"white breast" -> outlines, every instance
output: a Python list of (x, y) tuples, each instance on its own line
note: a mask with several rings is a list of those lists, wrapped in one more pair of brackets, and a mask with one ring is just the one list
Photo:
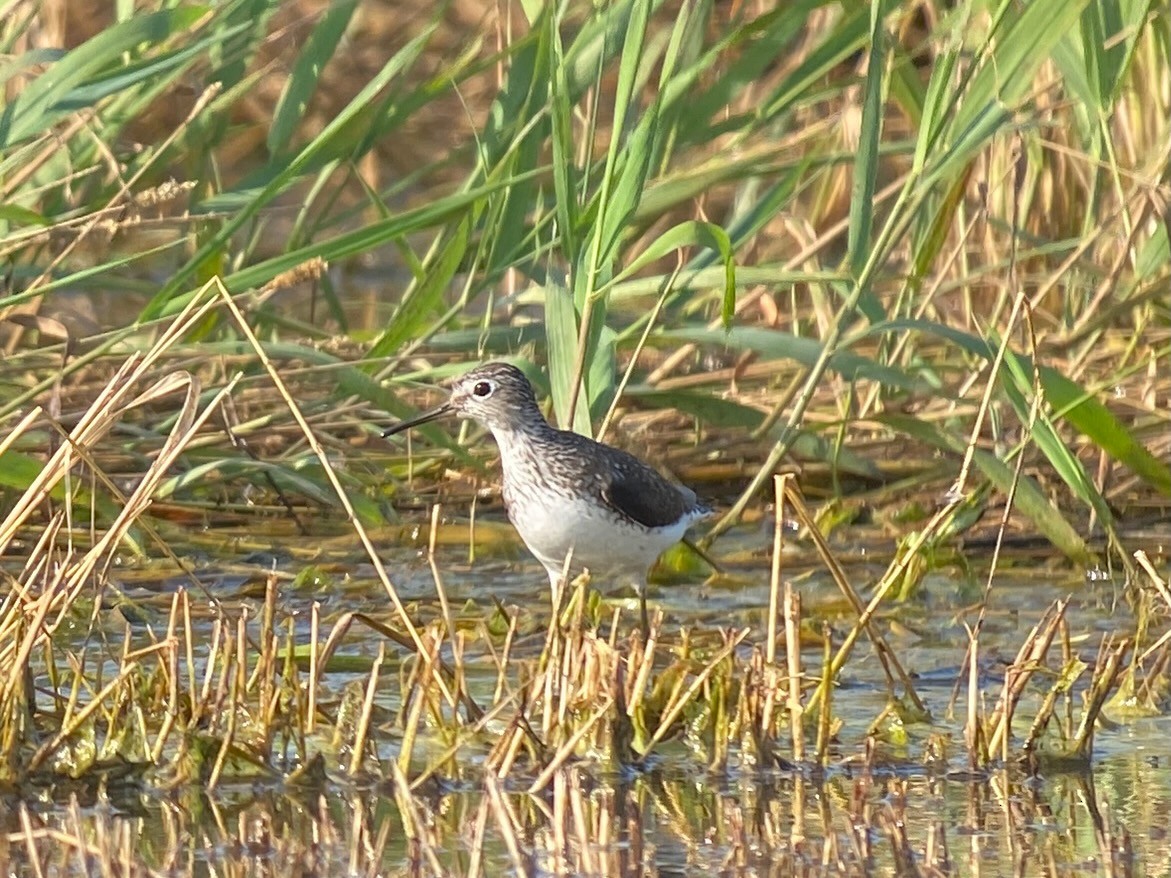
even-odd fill
[(551, 573), (559, 573), (568, 554), (572, 550), (571, 570), (586, 568), (601, 575), (623, 574), (641, 577), (664, 550), (680, 540), (691, 522), (687, 520), (662, 528), (648, 528), (618, 518), (608, 510), (581, 499), (571, 500), (553, 492), (541, 492), (535, 496), (526, 494), (524, 502), (511, 502), (509, 509), (510, 519), (528, 548)]

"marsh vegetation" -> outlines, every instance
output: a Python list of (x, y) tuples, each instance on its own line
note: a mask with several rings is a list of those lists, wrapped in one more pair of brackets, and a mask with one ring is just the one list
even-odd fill
[[(428, 4), (235, 0), (210, 5), (14, 0), (0, 19), (5, 58), (0, 136), (0, 572), (0, 859), (7, 874), (654, 874), (1146, 874), (1166, 869), (1170, 466), (1171, 17), (1159, 2), (784, 3)], [(551, 419), (639, 453), (717, 503), (720, 519), (655, 568), (651, 637), (637, 633), (634, 595), (582, 577), (560, 610), (500, 513), (493, 446), (474, 425), (424, 427), (407, 444), (379, 439), (380, 429), (434, 401), (437, 384), (485, 358), (509, 358), (540, 379)]]

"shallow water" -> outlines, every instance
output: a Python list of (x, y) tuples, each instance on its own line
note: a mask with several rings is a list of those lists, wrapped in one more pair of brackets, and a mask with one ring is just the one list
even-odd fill
[[(116, 789), (108, 802), (67, 806), (33, 802), (28, 807), (30, 824), (68, 836), (109, 837), (128, 863), (150, 866), (158, 874), (417, 874), (467, 874), (478, 849), (482, 874), (654, 875), (662, 876), (835, 874), (1084, 875), (1142, 875), (1166, 873), (1171, 783), (1166, 758), (1137, 750), (1099, 760), (1091, 773), (1025, 779), (1000, 771), (979, 779), (948, 779), (911, 766), (866, 773), (838, 769), (819, 779), (798, 774), (711, 776), (679, 764), (625, 779), (581, 769), (564, 772), (551, 795), (532, 797), (495, 783), (486, 791), (435, 791), (413, 798), (412, 807), (429, 828), (424, 840), (406, 839), (395, 800), (390, 790), (331, 787), (327, 793), (310, 796), (255, 787), (222, 789), (210, 798), (191, 791), (171, 796), (118, 797)], [(22, 844), (21, 813), (12, 808), (5, 819), (6, 850), (0, 850), (8, 874), (31, 874)], [(54, 874), (83, 874), (78, 853), (41, 844), (41, 864)], [(1166, 724), (1142, 733), (1166, 735)]]
[[(487, 781), (473, 771), (428, 782), (406, 797), (389, 769), (400, 743), (397, 647), (361, 625), (350, 628), (319, 691), (331, 710), (366, 683), (371, 658), (386, 646), (389, 666), (376, 697), (375, 749), (387, 771), (355, 780), (333, 767), (321, 781), (293, 788), (277, 774), (227, 777), (210, 796), (191, 783), (164, 790), (153, 777), (20, 790), (5, 796), (0, 862), (7, 874), (92, 874), (102, 856), (122, 863), (116, 874), (402, 874), (423, 874), (740, 875), (838, 874), (1137, 875), (1162, 873), (1171, 859), (1171, 721), (1164, 717), (1118, 721), (1099, 729), (1090, 765), (1029, 773), (1015, 764), (969, 773), (963, 743), (963, 694), (954, 702), (968, 636), (987, 572), (971, 559), (928, 575), (917, 595), (880, 615), (881, 629), (914, 679), (931, 721), (870, 731), (889, 699), (880, 665), (861, 641), (834, 693), (833, 714), (841, 722), (828, 767), (760, 767), (735, 747), (719, 769), (708, 769), (705, 754), (681, 739), (662, 743), (642, 768), (618, 768), (587, 758), (569, 764), (540, 795), (524, 793), (532, 776)], [(197, 643), (211, 639), (217, 603), (226, 616), (261, 613), (266, 575), (281, 577), (275, 610), (279, 629), (308, 638), (310, 609), (317, 605), (323, 631), (345, 612), (361, 612), (394, 624), (385, 594), (349, 534), (325, 535), (309, 540), (219, 533), (196, 538), (190, 551), (199, 585), (170, 571), (127, 565), (118, 578), (133, 630), (162, 625), (178, 584), (191, 589)], [(981, 640), (980, 685), (989, 711), (1024, 636), (1054, 601), (1067, 598), (1071, 649), (1090, 664), (1105, 633), (1135, 631), (1121, 582), (1020, 556), (1008, 559), (992, 590)], [(469, 561), (466, 523), (456, 519), (436, 551), (444, 592), (458, 625), (489, 617), (497, 600), (524, 620), (514, 656), (538, 653), (550, 609), (546, 577), (499, 521), (481, 521), (474, 563)], [(759, 528), (744, 528), (716, 548), (728, 569), (717, 583), (693, 577), (651, 587), (652, 604), (663, 610), (668, 642), (686, 628), (709, 637), (716, 628), (764, 628), (769, 600), (768, 537)], [(801, 594), (804, 617), (840, 644), (855, 614), (805, 547), (793, 542), (784, 569)], [(440, 604), (425, 553), (399, 529), (378, 536), (395, 588), (417, 619), (437, 618)], [(863, 593), (882, 571), (882, 544), (860, 541), (842, 551), (852, 583)], [(482, 644), (472, 642), (465, 656), (474, 697), (488, 703), (495, 674)], [(634, 619), (632, 594), (620, 590), (602, 605)], [(1023, 734), (1042, 689), (1023, 700), (1016, 733)], [(309, 746), (344, 760), (324, 728)], [(802, 647), (807, 663), (819, 662), (822, 646), (814, 640)], [(462, 751), (466, 768), (484, 759), (478, 744)], [(434, 754), (442, 742), (423, 741), (420, 750)], [(228, 544), (240, 559), (227, 564)]]

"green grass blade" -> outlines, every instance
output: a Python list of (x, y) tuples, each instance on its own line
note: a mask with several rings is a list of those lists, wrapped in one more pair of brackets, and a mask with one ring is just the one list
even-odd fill
[[(1043, 392), (1058, 416), (1063, 418), (1113, 458), (1123, 463), (1161, 493), (1171, 494), (1171, 470), (1165, 462), (1158, 459), (1100, 402), (1084, 389), (1053, 367), (1042, 364), (1038, 370)], [(992, 362), (996, 349), (992, 342), (949, 326), (928, 321), (906, 319), (873, 326), (867, 334), (871, 336), (893, 332), (917, 331), (943, 338), (972, 354)], [(1023, 395), (1031, 392), (1033, 364), (1030, 358), (1014, 354), (1009, 364), (1015, 387), (1006, 382), (1006, 387), (1017, 391), (1014, 402), (1020, 416), (1027, 415), (1028, 407)], [(1081, 495), (1088, 480), (1079, 466), (1076, 472), (1063, 459), (1069, 453), (1064, 443), (1054, 435), (1043, 444), (1047, 455), (1071, 481), (1070, 486)], [(1040, 426), (1044, 436), (1050, 435), (1043, 416)], [(1090, 501), (1098, 491), (1094, 490), (1082, 498)]]
[[(847, 258), (851, 273), (856, 280), (861, 280), (870, 254), (876, 184), (887, 76), (887, 42), (884, 21), (884, 0), (872, 0), (869, 57), (864, 93), (858, 148), (854, 164), (848, 227)], [(871, 322), (876, 322), (884, 316), (881, 304), (867, 290), (858, 299), (860, 308)]]
[[(1036, 525), (1048, 540), (1073, 561), (1085, 564), (1090, 562), (1091, 556), (1086, 543), (1030, 476), (1023, 474), (1015, 486), (1015, 501), (1017, 509)], [(889, 412), (878, 416), (878, 420), (897, 432), (958, 456), (965, 452), (966, 440), (945, 431), (938, 426), (911, 416)], [(976, 448), (973, 460), (982, 473), (1005, 495), (1012, 490), (1014, 477), (1013, 468), (994, 453)]]
[(270, 154), (286, 154), (312, 97), (317, 89), (321, 74), (331, 60), (349, 25), (357, 5), (357, 0), (335, 0), (330, 4), (300, 52), (278, 100), (266, 142)]
[(471, 219), (466, 217), (452, 231), (439, 248), (437, 257), (430, 261), (426, 275), (406, 291), (399, 306), (387, 327), (371, 347), (367, 358), (374, 359), (395, 355), (401, 344), (423, 333), (424, 321), (438, 309), (452, 279), (464, 260), (468, 248)]
[(132, 53), (144, 46), (154, 46), (195, 25), (208, 11), (206, 6), (191, 6), (140, 15), (108, 28), (75, 49), (63, 55), (43, 73), (31, 81), (0, 113), (0, 150), (7, 150), (24, 140), (42, 135), (64, 116), (80, 108), (75, 100), (75, 91), (111, 70), (113, 64), (121, 65), (122, 55)]
[(965, 88), (953, 92), (956, 110), (944, 138), (947, 148), (934, 150), (936, 157), (929, 179), (939, 175), (950, 175), (972, 158), (1011, 117), (1011, 110), (1034, 90), (1036, 74), (1048, 60), (1059, 40), (1078, 24), (1082, 11), (1090, 0), (1036, 0), (1020, 8), (1013, 0), (1004, 0), (997, 12), (994, 27), (979, 52), (980, 63)]
[(162, 316), (166, 304), (184, 288), (199, 269), (223, 250), (232, 236), (236, 233), (262, 208), (312, 168), (312, 164), (333, 146), (338, 138), (354, 120), (364, 113), (386, 86), (414, 63), (432, 35), (435, 26), (433, 23), (395, 54), (348, 105), (326, 126), (322, 133), (293, 156), (268, 184), (242, 209), (222, 226), (217, 233), (200, 248), (185, 265), (179, 268), (145, 307), (139, 318), (144, 321)]
[[(815, 339), (796, 336), (761, 327), (735, 326), (728, 332), (703, 328), (684, 328), (663, 331), (652, 336), (652, 341), (684, 341), (716, 348), (726, 347), (738, 350), (750, 350), (770, 359), (789, 359), (810, 367), (819, 360), (823, 351), (823, 344)], [(925, 377), (911, 374), (899, 368), (883, 365), (867, 357), (845, 350), (839, 350), (830, 357), (828, 368), (847, 378), (872, 380), (893, 388), (926, 390), (931, 386)]]
[(550, 388), (556, 422), (564, 428), (572, 428), (586, 435), (592, 435), (592, 425), (590, 421), (588, 407), (584, 395), (578, 395), (578, 403), (574, 412), (568, 411), (574, 377), (574, 365), (578, 340), (578, 322), (573, 298), (568, 288), (550, 278), (544, 286), (544, 298), (545, 330)]
[(555, 198), (555, 208), (562, 253), (567, 263), (571, 265), (578, 263), (582, 244), (579, 231), (580, 213), (578, 204), (579, 182), (576, 166), (576, 146), (573, 134), (573, 103), (566, 71), (566, 63), (556, 15), (550, 14), (547, 19), (549, 29), (547, 36), (551, 51), (550, 92), (552, 175)]

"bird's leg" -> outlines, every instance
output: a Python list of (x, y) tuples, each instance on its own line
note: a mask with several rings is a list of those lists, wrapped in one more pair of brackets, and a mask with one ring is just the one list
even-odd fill
[(640, 581), (636, 586), (639, 600), (640, 618), (640, 627), (644, 645), (649, 642), (650, 636), (650, 628), (646, 594), (647, 588), (645, 581)]

